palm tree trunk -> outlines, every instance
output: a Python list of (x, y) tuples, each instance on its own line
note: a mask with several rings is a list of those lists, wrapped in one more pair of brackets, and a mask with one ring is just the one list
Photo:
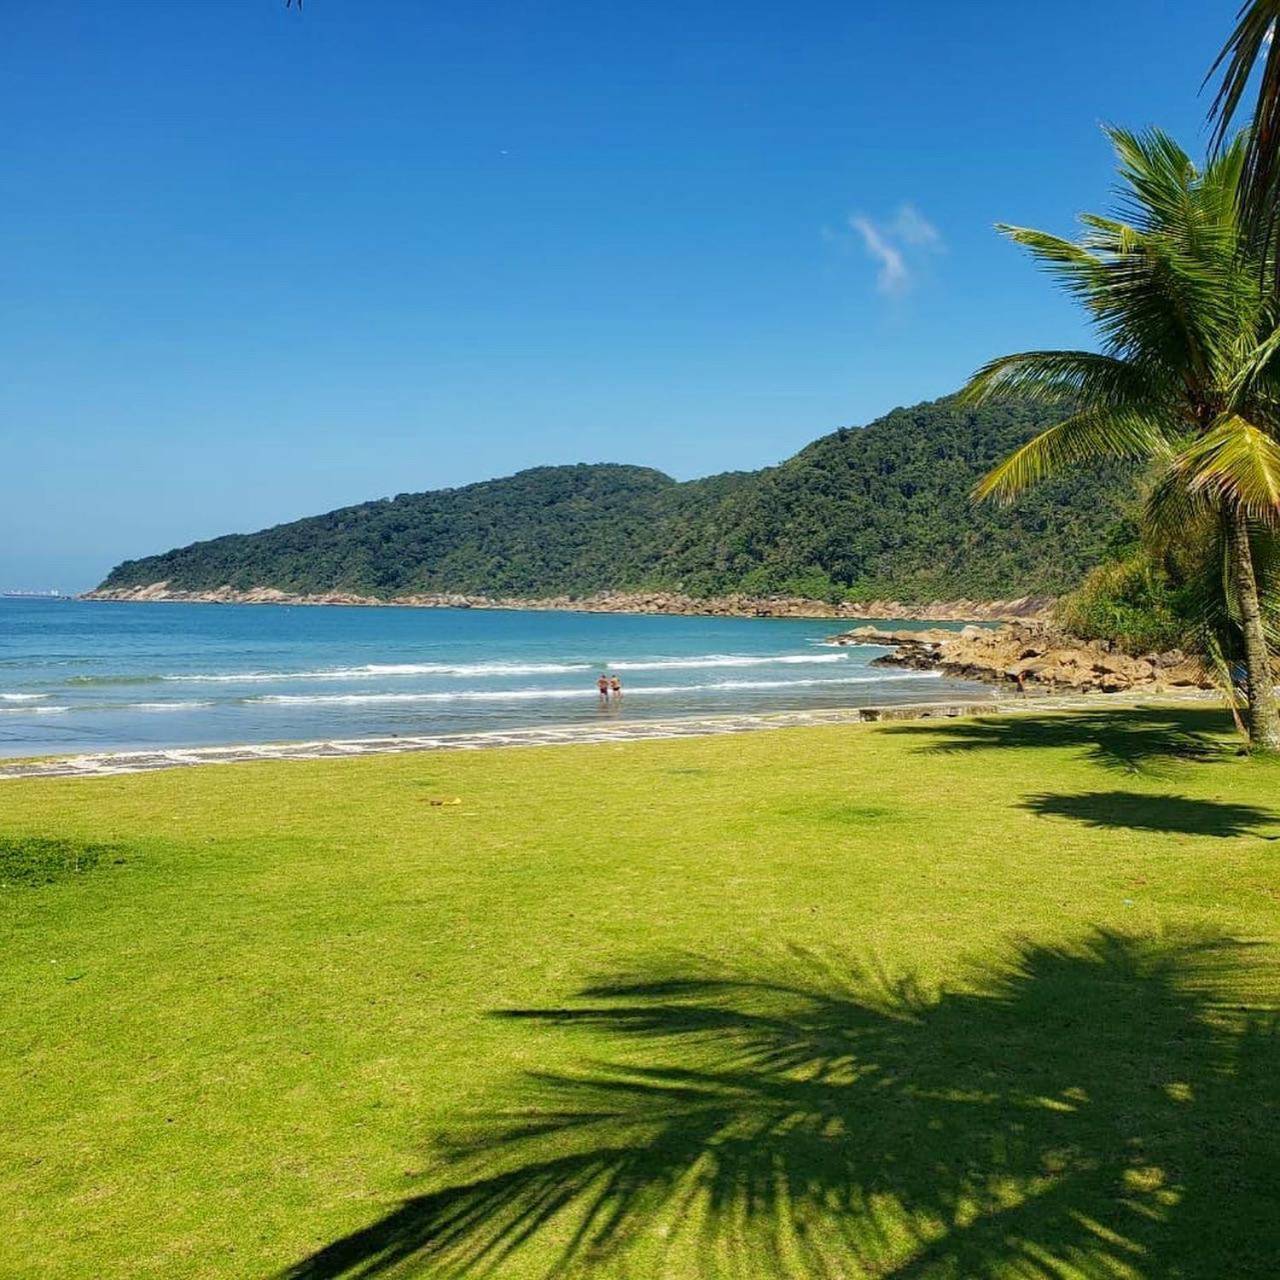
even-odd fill
[(1255, 751), (1280, 752), (1280, 712), (1277, 708), (1274, 678), (1264, 629), (1249, 537), (1247, 517), (1242, 509), (1234, 508), (1227, 512), (1227, 536), (1230, 570), (1241, 616), (1248, 684), (1248, 703), (1246, 715), (1250, 744)]

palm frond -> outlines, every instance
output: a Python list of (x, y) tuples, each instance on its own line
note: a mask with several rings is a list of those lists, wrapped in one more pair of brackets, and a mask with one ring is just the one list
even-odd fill
[(1242, 354), (1235, 364), (1235, 372), (1226, 386), (1229, 408), (1238, 411), (1261, 398), (1280, 402), (1280, 324), (1276, 324), (1268, 334)]
[(1158, 131), (1141, 134), (1110, 128), (1122, 182), (1120, 196), (1122, 217), (1083, 214), (1084, 233), (1077, 241), (1026, 228), (1003, 225), (998, 229), (1022, 246), (1089, 310), (1108, 355), (1153, 369), (1178, 367), (1202, 385), (1219, 381), (1221, 368), (1231, 363), (1234, 345), (1255, 319), (1260, 300), (1256, 273), (1241, 258), (1235, 194), (1243, 149), (1235, 143), (1201, 171), (1169, 136)]
[(1140, 408), (1152, 411), (1167, 397), (1168, 389), (1155, 384), (1154, 378), (1138, 366), (1104, 354), (1085, 351), (1031, 351), (998, 358), (980, 368), (959, 395), (963, 402), (977, 404), (1001, 395), (1014, 395), (1038, 403), (1053, 404), (1068, 400), (1091, 405), (1104, 405), (1114, 408)]
[(1040, 433), (989, 472), (974, 489), (973, 498), (1008, 503), (1038, 482), (1072, 464), (1110, 459), (1138, 458), (1158, 455), (1167, 449), (1167, 441), (1163, 424), (1140, 415), (1113, 411), (1099, 407), (1085, 409)]
[[(1184, 582), (1181, 609), (1187, 621), (1185, 647), (1214, 661), (1235, 663), (1242, 656), (1241, 615), (1233, 581), (1221, 507), (1212, 518), (1185, 539), (1182, 560)], [(1250, 530), (1250, 549), (1258, 584), (1264, 631), (1269, 646), (1280, 646), (1280, 532), (1259, 525)]]
[(1280, 191), (1280, 46), (1271, 39), (1280, 20), (1280, 0), (1252, 0), (1241, 7), (1236, 25), (1205, 79), (1206, 84), (1221, 71), (1222, 77), (1208, 114), (1213, 127), (1211, 146), (1214, 151), (1222, 150), (1259, 62), (1265, 54), (1258, 91), (1251, 118), (1240, 188), (1240, 204), (1248, 220), (1268, 233), (1276, 226), (1276, 199)]
[(1006, 224), (997, 224), (996, 230), (1029, 251), (1038, 264), (1057, 280), (1061, 285), (1087, 305), (1098, 289), (1104, 261), (1087, 246), (1068, 239), (1038, 230)]
[(1026, 228), (1011, 224), (999, 223), (995, 226), (997, 231), (1030, 250), (1035, 257), (1048, 264), (1059, 263), (1085, 266), (1094, 265), (1099, 261), (1088, 249), (1069, 239), (1031, 228)]
[(1110, 353), (1158, 367), (1183, 367), (1201, 384), (1212, 383), (1230, 342), (1239, 333), (1238, 310), (1224, 263), (1226, 255), (1199, 258), (1180, 252), (1175, 245), (1148, 237), (1131, 254), (1117, 255), (1105, 264), (1092, 304), (1095, 322)]
[(1163, 130), (1153, 129), (1141, 134), (1113, 126), (1103, 128), (1115, 151), (1118, 164), (1120, 210), (1125, 219), (1141, 230), (1151, 232), (1184, 224), (1189, 214), (1195, 215), (1197, 209), (1190, 193), (1201, 176), (1188, 154)]
[(1096, 254), (1125, 255), (1135, 252), (1143, 240), (1144, 232), (1121, 220), (1087, 212), (1078, 215), (1078, 220), (1087, 230), (1081, 241), (1081, 246)]
[(1157, 557), (1180, 554), (1189, 544), (1194, 545), (1211, 539), (1218, 520), (1217, 507), (1211, 496), (1202, 491), (1190, 491), (1182, 474), (1171, 466), (1164, 468), (1146, 494), (1143, 505), (1142, 533), (1145, 544)]
[(1280, 443), (1266, 431), (1236, 415), (1227, 415), (1208, 432), (1191, 443), (1174, 459), (1174, 469), (1182, 478), (1189, 492), (1211, 495), (1228, 504), (1242, 508), (1250, 518), (1272, 524), (1280, 524)]

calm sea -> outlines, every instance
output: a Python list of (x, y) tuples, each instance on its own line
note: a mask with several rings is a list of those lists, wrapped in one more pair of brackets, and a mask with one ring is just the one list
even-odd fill
[[(599, 722), (605, 716), (639, 720), (927, 701), (957, 693), (985, 695), (983, 687), (867, 665), (883, 649), (822, 646), (839, 624), (826, 620), (769, 620), (394, 608), (254, 606), (0, 600), (0, 755), (463, 732)], [(622, 677), (623, 704), (601, 709), (594, 680), (604, 668)]]

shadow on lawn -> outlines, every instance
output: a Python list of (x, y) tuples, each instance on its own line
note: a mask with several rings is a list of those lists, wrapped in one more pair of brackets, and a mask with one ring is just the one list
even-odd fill
[(954, 722), (932, 720), (924, 722), (886, 725), (882, 732), (921, 737), (923, 750), (947, 753), (997, 748), (1084, 747), (1087, 756), (1103, 766), (1134, 772), (1153, 771), (1174, 760), (1207, 762), (1227, 758), (1240, 744), (1228, 735), (1231, 727), (1228, 712), (1219, 708), (1127, 708), (1123, 709), (1041, 714), (1023, 713)]
[(1254, 805), (1194, 799), (1189, 797), (1114, 791), (1073, 795), (1046, 793), (1027, 797), (1021, 806), (1041, 816), (1062, 816), (1098, 828), (1126, 828), (1158, 832), (1228, 837), (1260, 834), (1258, 827), (1280, 821), (1280, 816), (1271, 811)]
[(584, 991), (579, 1005), (499, 1015), (582, 1030), (627, 1046), (620, 1061), (527, 1080), (529, 1110), (482, 1121), (447, 1145), (447, 1173), (437, 1187), (401, 1203), (372, 1225), (325, 1247), (286, 1273), (294, 1280), (397, 1274), (473, 1277), (510, 1260), (516, 1274), (735, 1277), (949, 1277), (1261, 1277), (1274, 1275), (1277, 1129), (1280, 1118), (1280, 1042), (1274, 1010), (1247, 1006), (1250, 989), (1275, 997), (1274, 970), (1246, 945), (1224, 940), (1141, 940), (1097, 932), (1071, 946), (1024, 945), (965, 977), (965, 989), (931, 994), (915, 982), (801, 951), (755, 961), (747, 972), (665, 971)]

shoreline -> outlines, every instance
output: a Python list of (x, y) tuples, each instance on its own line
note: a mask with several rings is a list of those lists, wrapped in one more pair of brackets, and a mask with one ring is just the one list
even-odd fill
[(211, 765), (357, 758), (374, 755), (483, 750), (511, 747), (568, 746), (714, 736), (781, 729), (932, 719), (954, 719), (1039, 712), (1069, 712), (1099, 708), (1131, 709), (1151, 705), (1194, 705), (1218, 701), (1214, 694), (1199, 690), (1136, 691), (1132, 694), (1080, 694), (956, 699), (927, 703), (714, 716), (623, 723), (555, 726), (420, 736), (316, 739), (305, 741), (176, 748), (155, 748), (0, 760), (0, 780), (110, 777)]
[(440, 593), (379, 598), (343, 592), (299, 594), (264, 587), (239, 590), (227, 586), (210, 591), (171, 590), (166, 581), (133, 588), (96, 589), (75, 597), (80, 600), (128, 603), (263, 604), (299, 606), (439, 608), (681, 616), (965, 622), (1007, 622), (1049, 618), (1056, 600), (1049, 596), (1030, 596), (992, 601), (954, 600), (912, 604), (896, 601), (841, 602), (837, 604), (795, 596), (779, 595), (761, 596), (731, 595), (702, 597), (664, 591), (607, 591), (579, 597), (564, 595), (534, 598)]

